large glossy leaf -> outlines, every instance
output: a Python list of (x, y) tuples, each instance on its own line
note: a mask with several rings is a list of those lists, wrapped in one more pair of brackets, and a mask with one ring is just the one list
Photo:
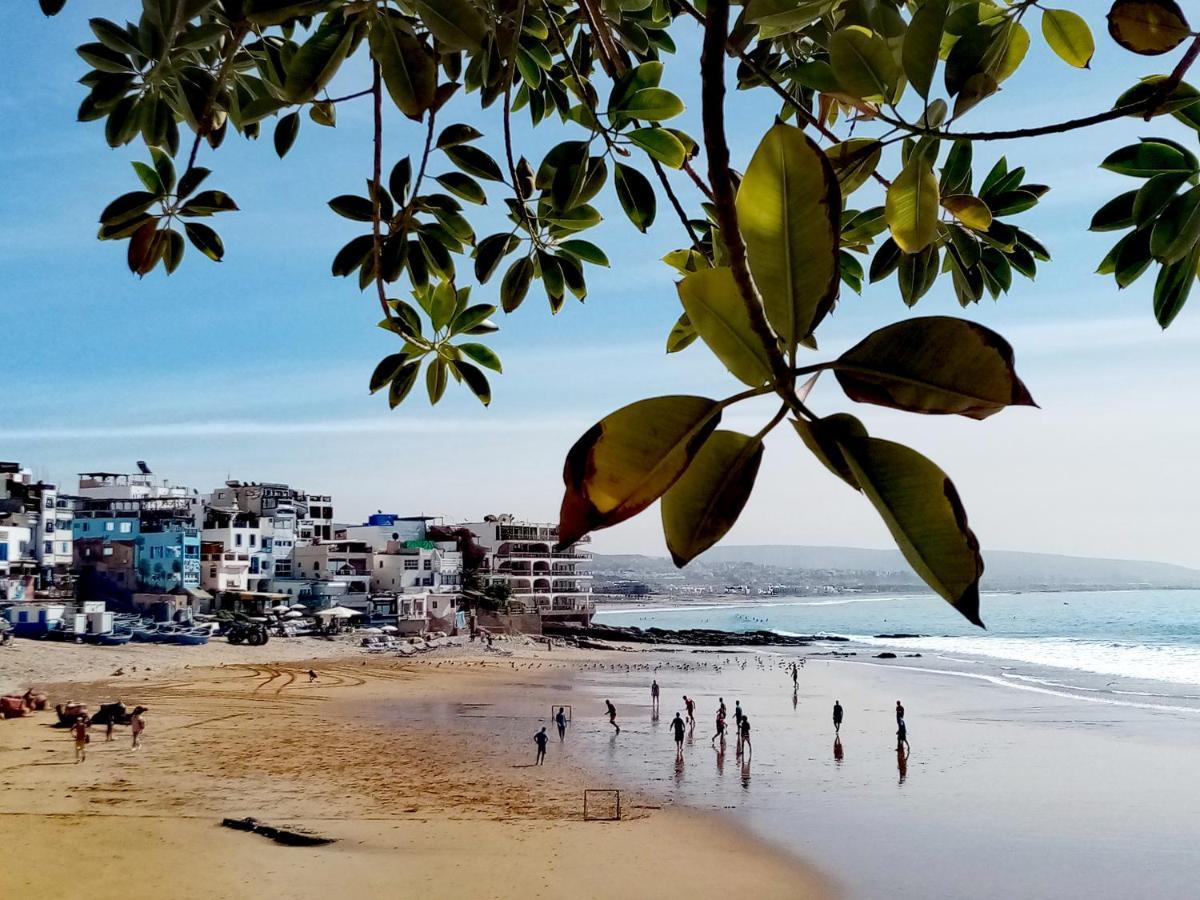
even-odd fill
[(1172, 200), (1154, 223), (1150, 243), (1150, 250), (1154, 258), (1170, 263), (1176, 262), (1189, 254), (1200, 238), (1200, 187), (1195, 187)]
[(836, 174), (843, 197), (847, 196), (862, 186), (875, 170), (880, 160), (882, 152), (882, 145), (878, 140), (869, 138), (853, 138), (827, 148), (826, 152)]
[(841, 199), (836, 176), (826, 155), (800, 128), (778, 123), (767, 132), (747, 167), (737, 195), (737, 213), (747, 248), (750, 269), (763, 300), (767, 318), (789, 348), (809, 336), (833, 306), (839, 289), (839, 244)]
[(447, 50), (480, 50), (489, 30), (486, 22), (472, 0), (412, 0), (412, 4), (430, 31)]
[(1197, 159), (1191, 152), (1173, 142), (1160, 139), (1142, 139), (1139, 143), (1120, 148), (1109, 155), (1101, 164), (1102, 168), (1119, 174), (1147, 178), (1166, 172), (1182, 172), (1193, 175), (1197, 170)]
[(811, 421), (800, 419), (792, 420), (793, 425), (803, 442), (819, 461), (830, 471), (856, 490), (859, 486), (842, 453), (837, 441), (842, 440), (868, 437), (866, 429), (857, 418), (848, 414), (841, 413)]
[(1015, 371), (1011, 346), (998, 334), (976, 323), (950, 317), (918, 317), (881, 328), (841, 355), (831, 366), (840, 384), (851, 399), (914, 412), (937, 414), (957, 414), (981, 420), (1011, 405), (1036, 405)]
[(678, 480), (720, 420), (721, 406), (717, 401), (697, 396), (675, 395), (642, 400), (611, 413), (587, 431), (568, 452), (564, 468), (565, 491), (560, 513), (559, 546), (568, 546), (590, 531), (616, 524), (639, 513), (664, 494)]
[(1086, 21), (1078, 14), (1069, 10), (1044, 8), (1041, 21), (1043, 35), (1051, 49), (1061, 58), (1069, 64), (1079, 68), (1088, 68), (1095, 51), (1094, 40)]
[(906, 253), (917, 253), (936, 239), (939, 202), (939, 185), (931, 166), (926, 162), (914, 156), (888, 188), (885, 205), (885, 215), (894, 241)]
[(843, 439), (837, 443), (854, 479), (880, 515), (905, 558), (921, 578), (971, 622), (982, 627), (979, 615), (979, 582), (984, 569), (978, 541), (968, 524), (965, 510), (953, 483), (937, 465), (912, 449), (893, 442), (868, 437)]
[(432, 55), (416, 37), (398, 25), (392, 17), (380, 16), (375, 19), (369, 34), (369, 44), (372, 56), (379, 64), (382, 77), (389, 94), (396, 106), (408, 117), (418, 118), (433, 104), (437, 83), (436, 67)]
[(921, 96), (927, 98), (938, 59), (949, 4), (949, 0), (926, 0), (913, 15), (903, 41), (901, 59), (905, 76)]
[(1161, 269), (1154, 288), (1153, 303), (1155, 318), (1163, 329), (1167, 328), (1182, 308), (1195, 284), (1197, 276), (1197, 266), (1200, 261), (1200, 248), (1194, 246), (1184, 257), (1175, 262), (1164, 265)]
[(614, 184), (620, 204), (626, 215), (639, 231), (646, 232), (655, 219), (656, 213), (656, 196), (650, 181), (639, 170), (618, 162), (615, 167)]
[(688, 319), (703, 340), (734, 376), (752, 387), (758, 387), (770, 381), (772, 370), (768, 351), (752, 327), (748, 312), (729, 268), (721, 267), (701, 270), (690, 274), (678, 283), (678, 292)]
[(883, 102), (892, 100), (900, 75), (899, 68), (886, 41), (880, 35), (860, 26), (850, 26), (835, 31), (830, 41), (830, 62), (839, 84), (843, 91), (858, 99)]
[(1168, 53), (1190, 36), (1190, 27), (1180, 6), (1173, 0), (1115, 0), (1107, 16), (1109, 31), (1114, 40), (1127, 50), (1144, 55), (1157, 55)]
[(284, 92), (287, 99), (293, 102), (304, 102), (312, 99), (332, 78), (346, 57), (353, 39), (353, 30), (340, 15), (330, 14), (293, 56), (288, 64)]
[(722, 539), (736, 521), (750, 496), (761, 461), (763, 450), (762, 441), (733, 431), (717, 430), (706, 440), (685, 472), (663, 495), (661, 505), (662, 523), (667, 546), (677, 567), (682, 567)]

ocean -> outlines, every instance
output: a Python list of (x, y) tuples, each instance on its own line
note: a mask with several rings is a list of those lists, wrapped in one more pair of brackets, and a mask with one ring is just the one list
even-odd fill
[[(707, 628), (731, 631), (770, 630), (782, 635), (838, 635), (850, 641), (816, 645), (815, 652), (838, 650), (868, 658), (878, 652), (920, 653), (923, 663), (975, 676), (987, 671), (1016, 687), (1039, 687), (1051, 691), (1104, 695), (1114, 701), (1170, 706), (1200, 706), (1200, 590), (1131, 590), (1119, 591), (984, 594), (980, 605), (986, 631), (972, 626), (935, 595), (911, 595), (772, 598), (768, 600), (645, 607), (598, 612), (597, 620), (609, 625), (668, 628)], [(921, 635), (900, 639), (878, 636), (897, 633)]]

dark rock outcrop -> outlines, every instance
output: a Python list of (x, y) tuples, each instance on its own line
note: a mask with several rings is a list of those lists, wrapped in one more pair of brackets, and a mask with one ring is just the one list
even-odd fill
[(767, 630), (744, 632), (731, 632), (712, 629), (691, 629), (671, 630), (659, 628), (618, 627), (600, 624), (585, 626), (574, 623), (543, 623), (543, 634), (577, 639), (582, 647), (587, 639), (636, 643), (675, 644), (710, 647), (717, 646), (809, 646), (816, 642), (846, 642), (847, 638), (839, 636), (805, 636), (783, 635)]

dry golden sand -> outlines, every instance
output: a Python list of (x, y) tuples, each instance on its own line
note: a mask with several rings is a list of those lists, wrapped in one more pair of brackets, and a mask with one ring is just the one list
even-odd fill
[[(49, 690), (53, 701), (77, 699), (95, 703), (115, 697), (150, 707), (145, 747), (131, 753), (127, 728), (118, 728), (113, 744), (96, 728), (85, 764), (73, 763), (73, 743), (50, 712), (0, 723), (0, 898), (352, 898), (825, 897), (830, 888), (810, 869), (714, 819), (693, 813), (649, 808), (628, 797), (626, 819), (613, 823), (582, 822), (581, 794), (587, 776), (560, 757), (541, 769), (516, 765), (464, 703), (496, 703), (546, 686), (510, 661), (461, 655), (417, 662), (345, 656), (311, 663), (321, 677), (310, 686), (307, 661), (247, 663), (153, 675), (149, 681), (112, 680)], [(337, 840), (324, 848), (291, 848), (217, 824), (225, 816), (253, 816), (272, 824), (304, 827)], [(384, 717), (393, 706), (428, 711), (432, 726), (413, 727)]]

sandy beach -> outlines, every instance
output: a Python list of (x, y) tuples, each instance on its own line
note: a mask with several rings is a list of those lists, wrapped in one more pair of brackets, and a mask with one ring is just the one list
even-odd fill
[[(71, 741), (48, 714), (0, 723), (0, 834), (25, 862), (0, 869), (0, 897), (206, 897), (427, 895), (435, 897), (820, 897), (1125, 898), (1138, 891), (1157, 898), (1194, 897), (1194, 796), (1200, 782), (1191, 762), (1199, 716), (1195, 709), (1093, 701), (1030, 685), (1022, 687), (944, 660), (833, 658), (816, 653), (660, 648), (602, 651), (510, 645), (501, 654), (454, 648), (409, 661), (365, 656), (350, 645), (336, 645), (337, 657), (308, 662), (298, 647), (272, 642), (276, 659), (233, 661), (248, 650), (213, 643), (211, 666), (165, 669), (125, 660), (126, 676), (48, 688), (53, 697), (96, 701), (115, 698), (150, 706), (146, 747), (132, 754), (125, 728), (111, 745), (95, 737), (86, 764), (74, 765)], [(710, 743), (718, 699), (740, 700), (753, 722), (753, 751), (743, 759)], [(336, 840), (324, 848), (291, 848), (217, 825), (227, 815), (303, 827)], [(584, 788), (619, 788), (624, 812), (621, 822), (582, 821)], [(668, 726), (685, 693), (697, 702), (697, 723), (677, 761)], [(63, 646), (31, 648), (28, 671), (61, 672)], [(904, 699), (912, 753), (896, 754), (894, 702)], [(533, 733), (545, 723), (552, 735), (545, 766), (534, 767)], [(549, 717), (559, 704), (572, 709), (566, 739), (560, 744)], [(837, 746), (829, 713), (835, 697), (847, 711)], [(606, 697), (616, 703), (623, 732), (617, 737), (602, 713)], [(661, 715), (650, 712), (649, 680), (662, 684)], [(786, 666), (809, 653), (794, 694)], [(84, 885), (64, 878), (68, 860), (89, 874)]]
[[(79, 648), (24, 643), (24, 678), (13, 679), (7, 654), (0, 662), (5, 686), (18, 688), (35, 679), (54, 699), (121, 700), (150, 707), (145, 747), (132, 753), (127, 729), (119, 728), (112, 744), (96, 728), (85, 764), (73, 763), (73, 743), (50, 712), (0, 723), (0, 838), (15, 858), (0, 869), (0, 897), (157, 897), (200, 898), (370, 896), (486, 897), (610, 897), (629, 892), (641, 897), (711, 896), (749, 891), (760, 897), (823, 897), (833, 895), (828, 881), (792, 857), (711, 814), (660, 809), (628, 791), (621, 822), (582, 821), (582, 789), (595, 786), (579, 759), (552, 747), (547, 766), (532, 768), (533, 696), (563, 697), (560, 676), (607, 655), (574, 651), (571, 663), (553, 670), (540, 652), (523, 650), (509, 657), (457, 651), (417, 661), (370, 658), (346, 646), (333, 660), (288, 659), (282, 642), (256, 649), (273, 658), (202, 667), (193, 655), (187, 669), (162, 661), (163, 648), (127, 648), (96, 663), (68, 657)], [(222, 818), (246, 815), (279, 826), (298, 826), (336, 840), (326, 847), (296, 848), (218, 826)], [(93, 673), (122, 667), (129, 675), (57, 686), (31, 676), (62, 673), (64, 666)], [(214, 643), (207, 650), (212, 657), (245, 656), (247, 650)], [(497, 723), (514, 737), (501, 745), (488, 733)], [(509, 710), (472, 718), (472, 709)], [(310, 665), (319, 677), (309, 685)]]

